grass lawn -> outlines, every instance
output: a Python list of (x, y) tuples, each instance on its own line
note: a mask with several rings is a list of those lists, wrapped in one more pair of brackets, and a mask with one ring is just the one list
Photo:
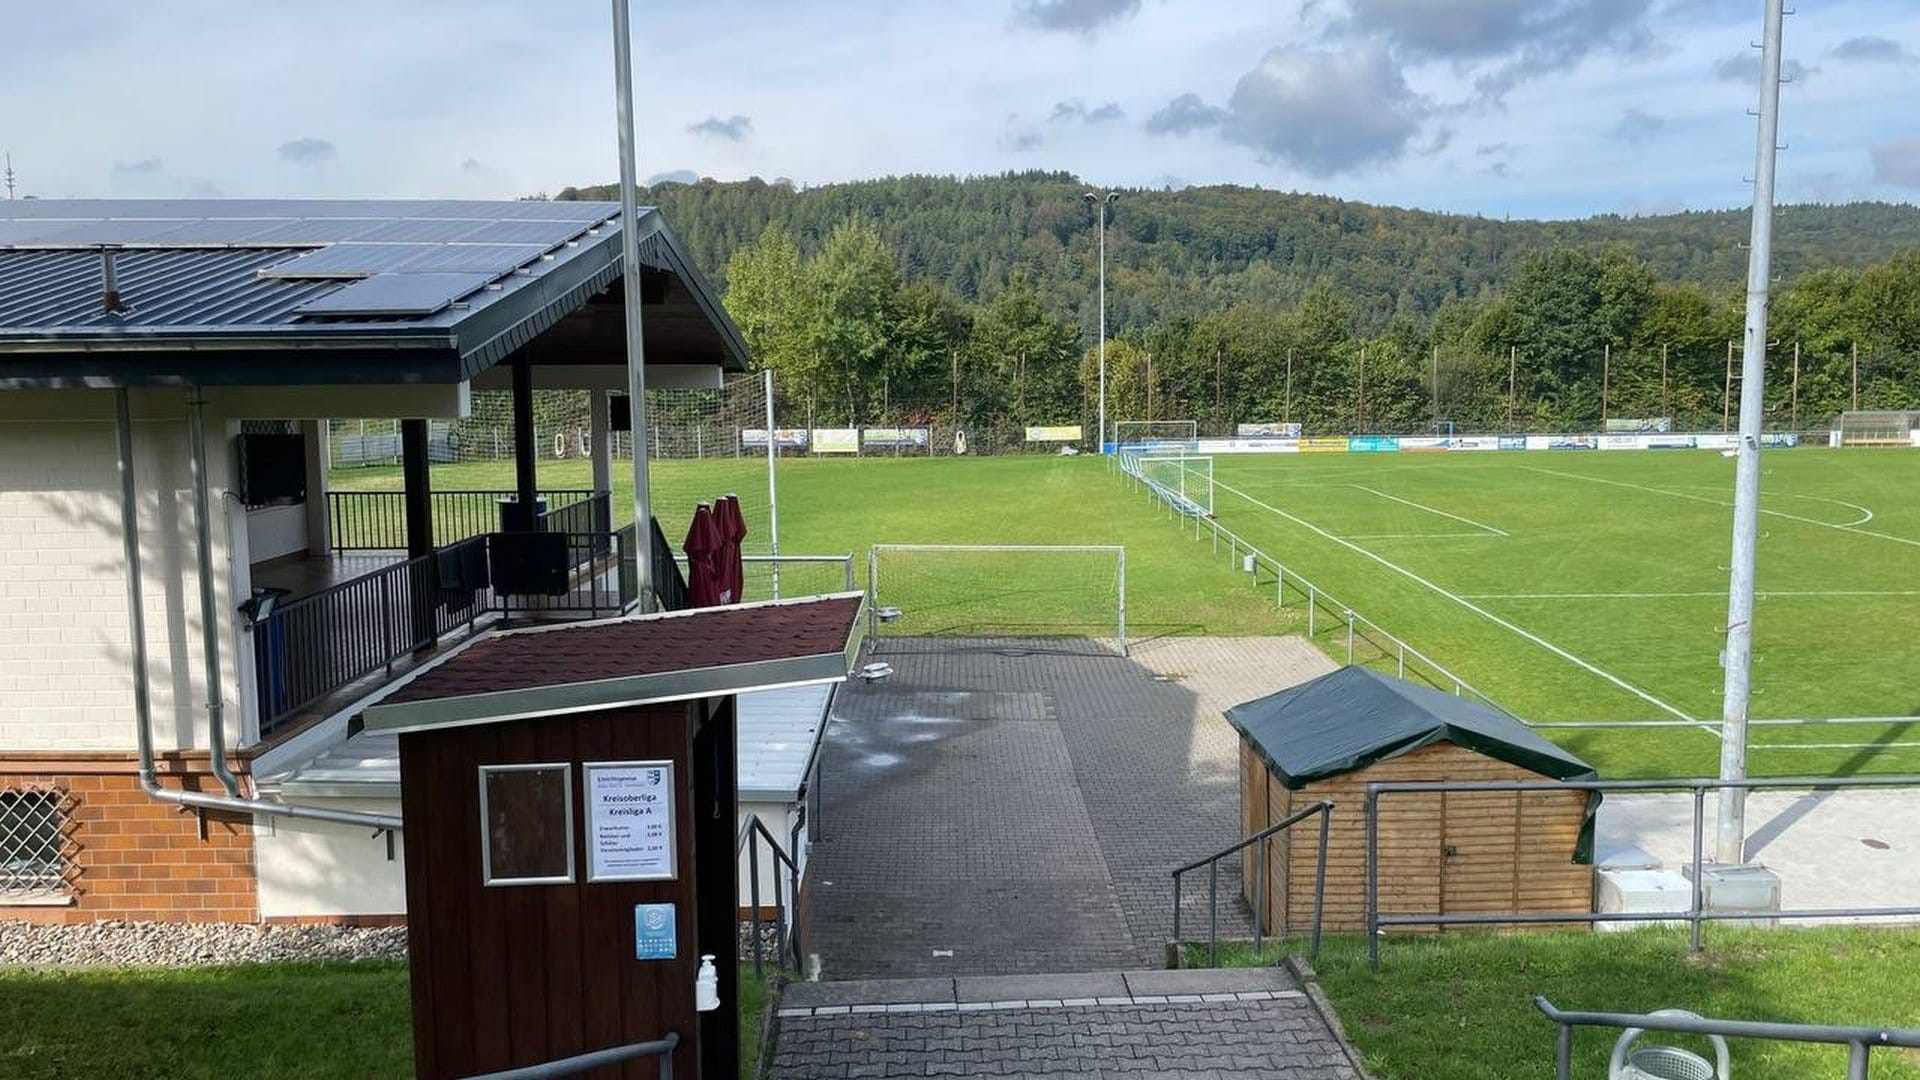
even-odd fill
[[(1684, 931), (1651, 930), (1624, 934), (1573, 933), (1457, 934), (1400, 938), (1383, 943), (1381, 972), (1369, 972), (1362, 937), (1328, 938), (1316, 969), (1350, 1037), (1380, 1080), (1536, 1080), (1553, 1075), (1555, 1027), (1534, 1009), (1531, 996), (1542, 993), (1562, 1009), (1635, 1013), (1677, 1007), (1715, 1018), (1920, 1028), (1920, 930), (1839, 928), (1744, 932), (1709, 928), (1704, 953), (1689, 956)], [(1732, 1043), (1732, 1074), (1742, 1080), (1792, 1080), (1843, 1075), (1845, 1047), (1741, 1041)], [(1617, 1031), (1580, 1028), (1575, 1041), (1575, 1076), (1602, 1078)], [(1920, 1078), (1920, 1057), (1907, 1050), (1880, 1050), (1873, 1053), (1871, 1075), (1878, 1079)], [(1249, 949), (1223, 950), (1222, 963), (1254, 964)], [(1706, 1052), (1706, 1043), (1667, 1035), (1652, 1038)]]
[[(1213, 509), (1222, 523), (1529, 720), (1718, 720), (1732, 462), (1707, 451), (1642, 452), (1218, 456)], [(1301, 633), (1307, 627), (1299, 603), (1276, 610), (1271, 577), (1257, 584), (1117, 477), (1102, 458), (782, 459), (779, 475), (783, 553), (854, 553), (862, 586), (867, 548), (883, 543), (1124, 544), (1130, 637)], [(1780, 718), (1917, 715), (1910, 675), (1920, 664), (1920, 454), (1807, 449), (1766, 454), (1752, 715)], [(909, 616), (938, 612), (931, 628), (962, 633), (1012, 622), (982, 609), (1023, 612), (1034, 633), (1094, 618), (1112, 584), (1093, 561), (1000, 560), (935, 566), (900, 555), (903, 574), (882, 573), (882, 592), (955, 574), (964, 603), (909, 597)], [(1753, 729), (1750, 771), (1778, 776), (1920, 771), (1920, 719), (1877, 724)], [(1719, 739), (1707, 726), (1551, 732), (1611, 777), (1709, 775), (1717, 769)], [(655, 508), (676, 541), (697, 498), (740, 491), (756, 544), (764, 541), (764, 462), (725, 458), (654, 462)], [(436, 465), (436, 488), (510, 488), (510, 463)], [(337, 471), (337, 490), (397, 489), (397, 468)], [(541, 461), (542, 487), (587, 487), (587, 462)], [(806, 592), (840, 588), (840, 567), (788, 568), (786, 572)], [(1346, 656), (1341, 621), (1319, 618), (1315, 641), (1338, 660)], [(616, 468), (616, 518), (631, 500)]]
[[(248, 965), (219, 968), (0, 969), (0, 1076), (13, 1080), (89, 1080), (124, 1077), (146, 1080), (230, 1080), (235, 1077), (371, 1079), (411, 1076), (413, 1064), (408, 971), (398, 962), (318, 965)], [(745, 964), (741, 970), (742, 1078), (757, 1076), (756, 1048), (766, 990)]]

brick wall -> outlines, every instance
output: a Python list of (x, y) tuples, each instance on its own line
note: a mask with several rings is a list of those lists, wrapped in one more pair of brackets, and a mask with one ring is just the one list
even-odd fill
[[(72, 758), (0, 758), (0, 787), (49, 787), (67, 791), (67, 880), (73, 903), (60, 906), (0, 906), (0, 917), (49, 922), (87, 922), (101, 919), (252, 922), (259, 917), (251, 817), (208, 812), (205, 839), (200, 836), (198, 815), (151, 798), (140, 790), (134, 763), (117, 755)], [(202, 756), (198, 761), (175, 756), (162, 763), (161, 781), (165, 788), (219, 792)]]

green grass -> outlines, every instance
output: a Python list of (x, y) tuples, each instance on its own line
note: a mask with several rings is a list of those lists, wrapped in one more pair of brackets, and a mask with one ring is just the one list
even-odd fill
[[(1626, 933), (1468, 933), (1400, 938), (1383, 942), (1381, 972), (1369, 972), (1362, 937), (1328, 938), (1317, 966), (1321, 981), (1352, 1041), (1381, 1080), (1536, 1080), (1553, 1075), (1556, 1028), (1532, 1007), (1532, 995), (1543, 994), (1562, 1009), (1635, 1013), (1677, 1007), (1715, 1018), (1920, 1028), (1920, 930), (1839, 928), (1747, 932), (1709, 929), (1703, 954), (1688, 955), (1684, 932), (1653, 930)], [(1847, 1060), (1845, 1047), (1740, 1041), (1732, 1044), (1732, 1074), (1742, 1080), (1791, 1080), (1842, 1075)], [(1601, 1078), (1617, 1031), (1584, 1028), (1576, 1036), (1575, 1076)], [(1873, 1054), (1872, 1077), (1920, 1079), (1920, 1054), (1883, 1049)], [(1245, 946), (1223, 951), (1223, 963), (1242, 966), (1260, 962)], [(1648, 1038), (1706, 1051), (1704, 1042), (1669, 1036)]]
[[(409, 1076), (414, 1068), (407, 968), (399, 962), (313, 965), (252, 965), (181, 969), (139, 968), (63, 969), (0, 968), (0, 1075), (11, 1080), (90, 1080), (109, 1077), (139, 1077), (145, 1080), (230, 1080), (235, 1077), (365, 1080)], [(747, 965), (741, 965), (739, 1015), (742, 1041), (741, 1078), (758, 1076), (757, 1049), (767, 990)]]
[[(1528, 720), (1719, 719), (1732, 462), (1710, 452), (1218, 456), (1214, 512), (1226, 526)], [(1271, 576), (1252, 581), (1092, 458), (1034, 457), (963, 459), (784, 459), (780, 466), (781, 542), (784, 553), (855, 553), (862, 585), (867, 547), (879, 543), (1123, 544), (1127, 549), (1128, 629), (1135, 640), (1163, 634), (1281, 634), (1307, 629), (1299, 598), (1276, 611)], [(1913, 716), (1920, 712), (1920, 509), (1920, 453), (1800, 450), (1765, 454), (1752, 715), (1763, 717)], [(902, 604), (923, 628), (955, 632), (1003, 628), (984, 608), (1021, 612), (1031, 633), (1096, 618), (1086, 596), (1105, 587), (1093, 562), (1051, 562), (1002, 560), (1015, 573), (993, 580), (983, 559), (964, 588)], [(1867, 725), (1753, 729), (1750, 771), (1774, 776), (1920, 772), (1920, 721)], [(1703, 727), (1553, 731), (1552, 736), (1612, 777), (1706, 775), (1716, 772), (1719, 739)], [(766, 511), (763, 462), (748, 458), (654, 462), (655, 509), (676, 541), (696, 498), (741, 491), (756, 543)], [(510, 488), (510, 463), (436, 466), (439, 488)], [(397, 469), (342, 470), (333, 481), (340, 490), (398, 488)], [(586, 461), (542, 461), (543, 487), (587, 487)], [(1344, 621), (1321, 612), (1313, 640), (1338, 660), (1346, 657)], [(811, 592), (839, 588), (839, 568), (789, 568), (787, 581)], [(904, 560), (905, 576), (882, 574), (884, 591), (936, 581), (935, 569)], [(616, 469), (616, 516), (631, 503), (623, 469)], [(1362, 637), (1356, 656), (1395, 667)]]

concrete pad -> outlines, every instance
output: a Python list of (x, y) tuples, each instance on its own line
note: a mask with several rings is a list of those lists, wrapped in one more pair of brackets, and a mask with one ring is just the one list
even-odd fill
[(875, 1005), (942, 1002), (952, 1002), (955, 998), (952, 978), (926, 977), (902, 979), (874, 979), (790, 984), (782, 994), (782, 1006), (788, 1008), (818, 1008), (830, 1006)]
[(1089, 974), (1070, 974), (1003, 976), (962, 976), (953, 980), (955, 1000), (960, 1002), (1050, 1000), (1128, 995), (1125, 980), (1119, 972), (1098, 972)]
[(1132, 997), (1152, 996), (1230, 994), (1253, 991), (1273, 991), (1295, 989), (1292, 979), (1277, 967), (1256, 968), (1158, 970), (1130, 971), (1125, 974), (1125, 980)]

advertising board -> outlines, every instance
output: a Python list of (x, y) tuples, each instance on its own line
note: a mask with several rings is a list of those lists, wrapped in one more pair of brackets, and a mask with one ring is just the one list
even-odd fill
[(856, 454), (859, 449), (859, 431), (855, 428), (821, 428), (811, 430), (812, 452), (822, 454)]

